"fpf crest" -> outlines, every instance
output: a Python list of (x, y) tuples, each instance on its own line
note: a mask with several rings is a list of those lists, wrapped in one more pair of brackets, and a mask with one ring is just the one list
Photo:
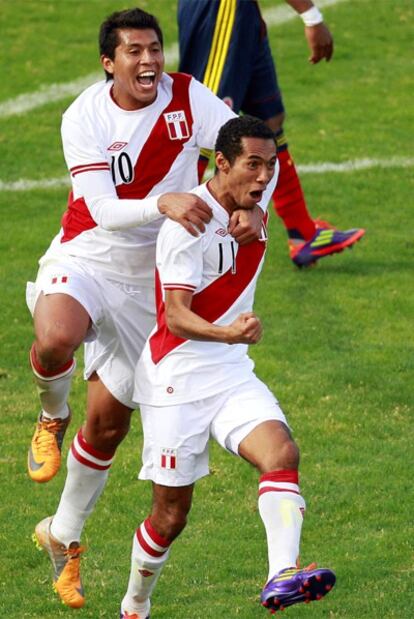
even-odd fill
[(179, 140), (188, 138), (190, 135), (189, 129), (185, 113), (182, 109), (181, 111), (175, 111), (169, 112), (164, 114), (164, 116), (169, 134), (170, 140)]

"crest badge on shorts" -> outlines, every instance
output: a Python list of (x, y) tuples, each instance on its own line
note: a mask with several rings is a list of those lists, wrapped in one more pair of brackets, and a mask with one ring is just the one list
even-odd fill
[(189, 129), (185, 113), (182, 109), (179, 111), (174, 111), (165, 113), (164, 116), (169, 134), (170, 140), (178, 140), (187, 139), (190, 135)]
[(177, 450), (170, 448), (161, 448), (161, 468), (171, 470), (176, 469), (177, 461)]

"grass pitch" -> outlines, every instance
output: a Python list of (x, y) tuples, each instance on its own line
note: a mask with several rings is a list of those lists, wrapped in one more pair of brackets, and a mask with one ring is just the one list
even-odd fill
[[(414, 192), (412, 167), (373, 167), (366, 170), (302, 175), (310, 211), (342, 228), (367, 227), (367, 235), (353, 250), (323, 261), (314, 269), (298, 271), (287, 257), (285, 233), (276, 217), (271, 217), (268, 258), (258, 291), (256, 308), (265, 325), (264, 342), (251, 350), (258, 374), (279, 397), (301, 449), (301, 486), (308, 505), (301, 550), (302, 564), (315, 560), (336, 570), (338, 581), (334, 591), (321, 603), (288, 608), (289, 617), (360, 619), (411, 619), (413, 611), (412, 445), (413, 375), (414, 255), (412, 197)], [(25, 474), (25, 457), (38, 409), (27, 357), (33, 334), (24, 299), (25, 282), (35, 277), (37, 260), (57, 230), (68, 192), (60, 188), (0, 192), (1, 222), (0, 242), (2, 295), (0, 364), (1, 496), (0, 617), (13, 616), (47, 619), (72, 615), (92, 619), (116, 617), (128, 577), (131, 538), (135, 528), (149, 512), (149, 485), (136, 480), (142, 440), (138, 414), (116, 460), (109, 484), (85, 530), (85, 541), (90, 547), (82, 566), (88, 604), (80, 611), (65, 609), (51, 591), (50, 564), (33, 546), (29, 538), (37, 521), (54, 511), (64, 480), (64, 469), (47, 485), (34, 485)], [(335, 35), (336, 49), (332, 63), (312, 67), (306, 63), (307, 51), (300, 20), (269, 28), (288, 115), (285, 128), (297, 164), (380, 159), (385, 165), (396, 157), (412, 158), (413, 87), (412, 30), (414, 1), (352, 0), (324, 9), (325, 18)], [(211, 446), (212, 475), (198, 484), (188, 527), (176, 544), (153, 598), (153, 619), (250, 619), (267, 615), (257, 602), (267, 571), (263, 528), (256, 508), (257, 474), (245, 464)], [(125, 2), (102, 0), (3, 0), (1, 8), (0, 103), (54, 83), (64, 83), (99, 70), (96, 41), (99, 24), (111, 11), (125, 7)], [(66, 172), (60, 145), (60, 118), (73, 96), (21, 115), (0, 118), (0, 181), (10, 183), (22, 179), (40, 180), (63, 177)], [(176, 40), (175, 3), (148, 0), (139, 5), (159, 15), (168, 47)], [(78, 371), (70, 398), (75, 417), (63, 453), (83, 419), (85, 387)]]

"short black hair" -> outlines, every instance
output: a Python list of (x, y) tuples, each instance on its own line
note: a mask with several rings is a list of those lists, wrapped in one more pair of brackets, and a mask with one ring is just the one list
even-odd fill
[[(155, 16), (139, 8), (133, 8), (115, 12), (108, 16), (101, 25), (99, 33), (99, 46), (100, 54), (114, 60), (115, 56), (115, 50), (119, 43), (118, 29), (151, 29), (155, 31), (162, 48), (163, 46), (163, 35), (158, 21)], [(107, 81), (114, 76), (105, 71)]]
[(264, 122), (254, 117), (247, 115), (242, 115), (231, 119), (224, 124), (220, 129), (216, 140), (215, 149), (216, 152), (221, 152), (228, 161), (232, 165), (237, 157), (243, 153), (242, 137), (250, 137), (274, 140), (274, 133)]

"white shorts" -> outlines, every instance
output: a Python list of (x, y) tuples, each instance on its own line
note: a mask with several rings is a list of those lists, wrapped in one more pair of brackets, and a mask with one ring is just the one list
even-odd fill
[(38, 297), (41, 292), (46, 295), (57, 293), (64, 293), (74, 298), (85, 308), (91, 319), (92, 325), (86, 337), (84, 350), (85, 364), (84, 378), (88, 379), (95, 370), (105, 386), (118, 401), (131, 408), (136, 408), (133, 398), (135, 368), (147, 338), (155, 323), (155, 310), (154, 289), (147, 287), (139, 287), (106, 279), (92, 269), (75, 262), (49, 262), (40, 267), (35, 284), (28, 281), (26, 291), (26, 302), (32, 314)]
[(252, 373), (251, 379), (225, 392), (198, 401), (171, 406), (156, 407), (148, 405), (140, 405), (141, 415), (144, 432), (143, 465), (139, 474), (139, 479), (150, 480), (160, 485), (173, 486), (183, 486), (191, 484), (209, 473), (208, 441), (211, 435), (225, 450), (237, 455), (240, 443), (255, 427), (267, 420), (277, 420), (287, 425), (286, 418), (274, 396), (267, 387)]

